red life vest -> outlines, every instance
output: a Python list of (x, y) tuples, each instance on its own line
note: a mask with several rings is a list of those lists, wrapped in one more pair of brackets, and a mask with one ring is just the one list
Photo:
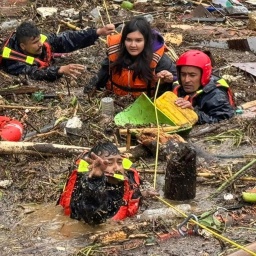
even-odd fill
[[(223, 83), (222, 79), (221, 79), (217, 81), (216, 86), (217, 87), (221, 87), (226, 89), (228, 96), (229, 102), (231, 106), (235, 107), (235, 103), (234, 101), (233, 94), (230, 88), (225, 81), (225, 83)], [(202, 89), (195, 92), (195, 93), (191, 95), (187, 95), (188, 97), (188, 99), (187, 99), (192, 105), (193, 106), (194, 99), (199, 95), (203, 93), (205, 91)], [(178, 92), (181, 87), (182, 86), (178, 84), (173, 88), (172, 92), (178, 96)]]
[(44, 59), (45, 60), (39, 60), (41, 59), (37, 58), (23, 54), (17, 51), (12, 49), (7, 46), (11, 37), (14, 34), (12, 34), (6, 42), (1, 52), (0, 62), (0, 64), (2, 59), (8, 59), (23, 62), (30, 65), (36, 65), (40, 68), (44, 68), (49, 66), (52, 59), (52, 53), (50, 44), (47, 41), (46, 43), (47, 38), (46, 36), (41, 34), (41, 40), (43, 43), (43, 47), (45, 47), (46, 51), (46, 55)]
[[(143, 92), (145, 92), (151, 96), (155, 86), (154, 82), (148, 84), (143, 80), (137, 77), (133, 80), (134, 71), (127, 68), (123, 68), (121, 75), (113, 73), (110, 69), (110, 78), (107, 83), (106, 88), (116, 94), (121, 96), (129, 94), (133, 95), (134, 97), (138, 97)], [(114, 35), (109, 35), (107, 38), (107, 43), (108, 47), (107, 49), (109, 61), (113, 62), (117, 60), (120, 47), (121, 34), (116, 34)], [(159, 61), (163, 55), (166, 49), (164, 45), (159, 49), (153, 53), (153, 58), (151, 62), (150, 67), (153, 73)]]
[[(113, 218), (115, 220), (120, 220), (133, 215), (136, 214), (139, 208), (140, 197), (135, 199), (132, 199), (134, 192), (135, 189), (139, 189), (140, 181), (139, 175), (137, 171), (136, 170), (132, 168), (128, 170), (133, 172), (134, 176), (135, 183), (131, 184), (127, 177), (124, 181), (124, 194), (123, 198), (125, 205), (120, 207), (119, 211), (116, 214)], [(68, 179), (58, 202), (64, 209), (64, 214), (69, 216), (71, 215), (71, 211), (70, 204), (74, 187), (77, 179), (77, 174), (78, 172), (76, 168), (71, 174)]]
[(133, 184), (132, 184), (127, 180), (124, 181), (124, 191), (123, 201), (125, 202), (125, 205), (120, 207), (119, 211), (116, 214), (112, 219), (115, 220), (119, 220), (123, 219), (127, 217), (130, 217), (134, 215), (138, 212), (140, 201), (141, 198), (140, 197), (136, 198), (132, 198), (134, 194), (135, 189), (139, 189), (140, 184), (140, 180), (138, 172), (134, 169), (129, 169), (129, 171), (132, 171), (134, 176), (135, 183)]

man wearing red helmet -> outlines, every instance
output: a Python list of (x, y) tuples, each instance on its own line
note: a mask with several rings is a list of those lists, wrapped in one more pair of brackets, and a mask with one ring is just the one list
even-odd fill
[(224, 79), (220, 79), (212, 76), (212, 65), (209, 56), (198, 50), (189, 50), (180, 56), (176, 63), (178, 79), (177, 83), (174, 85), (173, 92), (179, 97), (176, 101), (177, 105), (183, 108), (189, 108), (194, 110), (198, 115), (198, 124), (211, 123), (215, 123), (225, 119), (229, 119), (235, 114), (234, 103), (231, 91), (228, 85)]

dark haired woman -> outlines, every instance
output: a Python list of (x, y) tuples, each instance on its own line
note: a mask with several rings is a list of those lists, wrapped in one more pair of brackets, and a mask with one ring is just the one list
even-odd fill
[[(130, 94), (135, 97), (137, 97), (143, 92), (149, 96), (153, 96), (158, 79), (161, 78), (161, 85), (159, 89), (160, 93), (172, 89), (172, 83), (176, 74), (176, 69), (175, 65), (165, 53), (166, 49), (163, 37), (157, 32), (151, 29), (150, 25), (144, 17), (136, 17), (131, 20), (125, 25), (121, 34), (109, 35), (107, 38), (107, 49), (108, 59), (103, 60), (102, 67), (97, 76), (93, 78), (93, 84), (97, 89), (106, 88), (115, 94), (121, 96)], [(87, 87), (85, 87), (84, 92), (87, 92)]]

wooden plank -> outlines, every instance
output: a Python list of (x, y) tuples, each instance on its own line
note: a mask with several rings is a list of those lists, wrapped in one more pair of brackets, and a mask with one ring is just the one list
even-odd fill
[(256, 105), (256, 100), (253, 101), (251, 101), (243, 104), (240, 106), (244, 109), (248, 109), (252, 107), (255, 107)]

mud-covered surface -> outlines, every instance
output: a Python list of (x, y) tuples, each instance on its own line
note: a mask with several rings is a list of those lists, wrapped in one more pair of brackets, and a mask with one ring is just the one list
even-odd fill
[[(192, 207), (192, 212), (199, 216), (203, 212), (222, 207), (230, 209), (231, 220), (224, 225), (224, 230), (221, 234), (226, 240), (221, 237), (215, 237), (208, 233), (201, 235), (190, 234), (184, 237), (172, 235), (168, 237), (162, 234), (171, 234), (184, 219), (144, 221), (135, 217), (119, 223), (110, 222), (96, 227), (91, 227), (64, 216), (61, 208), (56, 203), (68, 175), (78, 154), (69, 155), (50, 152), (50, 156), (32, 151), (21, 154), (21, 150), (0, 155), (0, 181), (6, 181), (5, 185), (0, 187), (0, 255), (46, 255), (50, 256), (67, 255), (202, 255), (227, 255), (239, 247), (256, 241), (255, 223), (256, 209), (254, 204), (245, 203), (242, 199), (242, 191), (255, 187), (256, 171), (255, 165), (251, 166), (233, 183), (219, 193), (215, 192), (223, 183), (255, 158), (255, 136), (256, 118), (245, 119), (239, 114), (231, 120), (213, 125), (195, 126), (185, 139), (197, 150), (197, 189), (196, 198), (187, 202), (168, 202), (172, 205), (179, 203), (189, 203)], [(75, 81), (69, 78), (62, 78), (54, 83), (34, 81), (22, 76), (14, 77), (6, 74), (0, 69), (1, 89), (7, 88), (37, 86), (37, 91), (42, 91), (45, 95), (55, 93), (57, 97), (36, 101), (31, 94), (12, 94), (3, 96), (0, 105), (17, 105), (21, 108), (1, 108), (0, 114), (15, 118), (23, 122), (25, 128), (22, 141), (36, 143), (50, 143), (73, 146), (90, 147), (98, 140), (109, 139), (122, 147), (126, 148), (126, 136), (118, 134), (118, 128), (111, 119), (100, 116), (100, 101), (102, 97), (109, 96), (108, 92), (96, 92), (92, 95), (83, 94), (83, 89), (98, 70), (101, 62), (106, 55), (104, 42), (99, 40), (94, 46), (57, 58), (55, 64), (74, 63), (84, 64), (88, 69)], [(200, 24), (182, 21), (183, 12), (192, 8), (191, 4), (150, 2), (145, 6), (137, 5), (134, 12), (123, 10), (117, 2), (107, 1), (110, 18), (113, 23), (120, 23), (132, 16), (143, 13), (151, 13), (154, 19), (152, 26), (164, 33), (170, 32), (183, 35), (183, 41), (180, 46), (172, 45), (177, 55), (192, 47), (211, 51), (215, 64), (215, 73), (221, 75), (230, 75), (229, 83), (234, 93), (237, 106), (256, 99), (256, 88), (255, 77), (228, 64), (235, 62), (256, 62), (255, 54), (249, 51), (211, 48), (202, 46), (202, 42), (214, 39), (252, 36), (256, 33), (246, 28), (247, 20), (229, 18), (225, 24)], [(82, 1), (54, 1), (54, 5), (58, 8), (57, 16), (43, 20), (36, 12), (36, 7), (52, 5), (52, 1), (33, 1), (21, 10), (19, 20), (32, 19), (39, 25), (43, 33), (62, 31), (68, 28), (62, 24), (59, 28), (60, 11), (71, 8), (81, 11), (82, 18), (70, 20), (81, 28), (101, 26), (101, 21), (94, 22), (89, 13), (96, 5), (101, 6), (101, 12), (104, 22), (108, 24), (108, 18), (102, 1), (88, 1), (84, 7)], [(152, 172), (155, 161), (151, 154), (135, 162), (143, 178), (153, 184), (154, 176)], [(83, 129), (76, 134), (64, 133), (65, 121), (77, 115), (83, 122)], [(132, 102), (130, 98), (115, 98), (115, 111), (119, 112)], [(161, 200), (146, 200), (141, 209), (166, 207)], [(164, 174), (157, 174), (156, 188), (163, 197)], [(166, 162), (159, 162), (158, 171), (163, 173), (166, 168)], [(1, 42), (12, 31), (1, 31)], [(178, 24), (193, 26), (188, 29), (174, 28)], [(136, 138), (132, 138), (132, 146), (138, 145)], [(107, 234), (114, 234), (111, 240), (106, 241)], [(28, 107), (39, 107), (32, 110)], [(232, 198), (226, 199), (230, 193)], [(1, 22), (6, 19), (2, 17)]]

